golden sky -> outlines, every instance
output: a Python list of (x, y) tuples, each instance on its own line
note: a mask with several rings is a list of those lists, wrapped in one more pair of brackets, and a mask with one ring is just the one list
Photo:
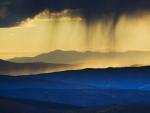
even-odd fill
[[(125, 15), (121, 16), (121, 17), (113, 33), (110, 32), (112, 27), (110, 26), (104, 26), (103, 21), (97, 21), (90, 25), (88, 29), (85, 20), (81, 16), (71, 17), (68, 15), (70, 10), (65, 10), (59, 13), (52, 13), (47, 10), (45, 10), (32, 19), (30, 18), (24, 21), (17, 26), (8, 28), (0, 28), (0, 59), (7, 59), (15, 57), (28, 57), (37, 55), (43, 53), (59, 49), (64, 50), (88, 51), (109, 52), (111, 47), (115, 51), (150, 51), (150, 15), (146, 14), (138, 16), (129, 17)], [(111, 45), (112, 37), (114, 38), (115, 42), (114, 49)], [(87, 43), (87, 40), (91, 40)], [(111, 26), (111, 19), (110, 24)]]

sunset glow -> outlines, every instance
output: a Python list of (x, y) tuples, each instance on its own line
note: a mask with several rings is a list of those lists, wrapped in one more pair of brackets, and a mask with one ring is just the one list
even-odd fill
[[(115, 52), (138, 51), (150, 51), (150, 44), (149, 46), (150, 38), (149, 30), (150, 28), (150, 15), (147, 13), (143, 13), (139, 16), (136, 15), (131, 17), (124, 15), (121, 16), (117, 24), (113, 33), (109, 31), (111, 31), (111, 18), (108, 25), (104, 27), (103, 20), (99, 20), (94, 22), (88, 26), (87, 25), (85, 20), (80, 14), (79, 10), (71, 10), (67, 9), (61, 12), (57, 13), (51, 12), (46, 9), (34, 17), (33, 18), (29, 18), (23, 21), (16, 26), (7, 28), (0, 28), (0, 59), (8, 59), (16, 57), (32, 57), (40, 54), (45, 53), (56, 50), (72, 51), (70, 50), (79, 51), (94, 51), (107, 53), (108, 52)], [(114, 46), (111, 45), (112, 37), (115, 42)], [(71, 16), (72, 12), (76, 14), (75, 16)], [(109, 66), (113, 66), (112, 61)], [(105, 62), (104, 65), (101, 67), (105, 67)]]

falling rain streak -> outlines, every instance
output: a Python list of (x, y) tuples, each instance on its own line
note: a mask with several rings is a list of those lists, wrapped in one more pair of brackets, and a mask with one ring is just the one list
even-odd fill
[[(41, 12), (35, 16), (31, 18), (30, 17), (21, 22), (16, 26), (11, 27), (7, 28), (0, 28), (0, 32), (1, 38), (0, 37), (1, 46), (0, 44), (1, 52), (2, 53), (6, 52), (11, 54), (1, 55), (6, 57), (4, 59), (15, 57), (28, 56), (34, 56), (39, 54), (56, 50), (63, 50), (68, 51), (72, 50), (79, 51), (87, 51), (110, 52), (114, 52), (137, 51), (150, 51), (149, 41), (150, 41), (149, 37), (150, 21), (149, 22), (150, 17), (149, 13), (144, 11), (139, 13), (138, 12), (133, 15), (127, 15), (123, 14), (116, 17), (112, 15), (101, 18), (94, 18), (89, 21), (82, 14), (79, 9), (74, 10), (68, 9), (63, 10), (58, 12), (51, 11), (47, 9)], [(10, 53), (18, 53), (19, 51), (23, 55), (16, 54), (16, 56)]]
[[(143, 45), (142, 46), (144, 47), (138, 48), (137, 49), (137, 45), (142, 42), (145, 43), (148, 39), (146, 38), (150, 35), (149, 34), (147, 30), (150, 16), (148, 12), (141, 11), (140, 13), (135, 13), (135, 15), (120, 15), (116, 16), (113, 15), (105, 17), (98, 19), (98, 18), (88, 21), (87, 20), (80, 12), (80, 10), (71, 10), (67, 9), (60, 12), (51, 12), (47, 9), (37, 15), (33, 18), (30, 18), (20, 24), (22, 27), (35, 25), (35, 27), (45, 27), (46, 32), (42, 38), (48, 39), (47, 40), (49, 45), (47, 49), (52, 50), (60, 49), (63, 50), (68, 50), (89, 51), (111, 52), (122, 51), (128, 51), (145, 50), (149, 50), (150, 48)], [(143, 38), (147, 39), (140, 42), (137, 40), (141, 40)], [(41, 22), (41, 26), (38, 26), (40, 22)], [(126, 43), (128, 43), (128, 47), (127, 45), (125, 46)], [(144, 34), (143, 35), (143, 31), (145, 30)], [(42, 24), (43, 21), (43, 26)], [(65, 43), (68, 42), (67, 44)]]
[[(91, 23), (86, 21), (86, 19), (81, 15), (79, 10), (67, 10), (67, 9), (63, 11), (58, 13), (50, 12), (49, 10), (45, 10), (37, 15), (34, 18), (30, 18), (20, 23), (22, 24), (18, 25), (21, 27), (29, 26), (33, 26), (37, 24), (34, 23), (42, 21), (45, 22), (45, 28), (47, 28), (48, 32), (47, 34), (49, 38), (49, 48), (53, 50), (58, 49), (65, 50), (70, 49), (68, 50), (88, 51), (102, 51), (107, 52), (114, 51), (115, 49), (115, 27), (113, 27), (113, 21), (109, 20), (109, 21), (104, 19), (100, 20), (96, 20)], [(66, 42), (68, 42), (67, 46), (66, 43)]]

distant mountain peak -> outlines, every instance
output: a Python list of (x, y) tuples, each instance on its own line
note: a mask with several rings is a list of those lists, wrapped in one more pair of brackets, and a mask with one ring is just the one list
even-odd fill
[(36, 62), (55, 64), (59, 64), (76, 65), (77, 67), (77, 69), (94, 68), (104, 68), (115, 67), (113, 68), (122, 67), (137, 67), (150, 65), (150, 52), (148, 51), (136, 51), (118, 52), (105, 52), (87, 51), (75, 51), (71, 50), (69, 51), (60, 50), (56, 50), (47, 53), (41, 54), (37, 56), (33, 57), (29, 57), (15, 58), (9, 60), (9, 61), (19, 63), (38, 63)]

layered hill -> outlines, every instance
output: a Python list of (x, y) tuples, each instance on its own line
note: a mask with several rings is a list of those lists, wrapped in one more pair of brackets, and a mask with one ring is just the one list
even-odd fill
[(30, 63), (16, 63), (3, 60), (0, 60), (0, 74), (11, 75), (21, 75), (36, 74), (50, 72), (62, 71), (67, 69), (71, 69), (76, 66), (74, 65), (64, 64), (60, 64), (44, 63), (40, 62)]
[(9, 61), (15, 62), (18, 63), (27, 63), (42, 62), (46, 63), (63, 64), (76, 64), (80, 65), (85, 68), (96, 68), (115, 67), (123, 67), (137, 65), (139, 66), (148, 65), (150, 64), (150, 52), (148, 51), (138, 51), (120, 52), (97, 52), (89, 51), (85, 52), (71, 51), (65, 51), (57, 50), (47, 53), (43, 54), (33, 57), (25, 57), (9, 59)]
[(17, 113), (21, 112), (21, 108), (23, 112), (36, 113), (50, 113), (48, 112), (57, 113), (146, 113), (150, 111), (149, 104), (150, 106), (150, 67), (136, 67), (132, 68), (119, 68), (97, 69), (89, 69), (74, 71), (69, 71), (53, 73), (41, 74), (26, 76), (12, 76), (0, 75), (0, 110), (4, 113), (8, 113), (13, 112)]

